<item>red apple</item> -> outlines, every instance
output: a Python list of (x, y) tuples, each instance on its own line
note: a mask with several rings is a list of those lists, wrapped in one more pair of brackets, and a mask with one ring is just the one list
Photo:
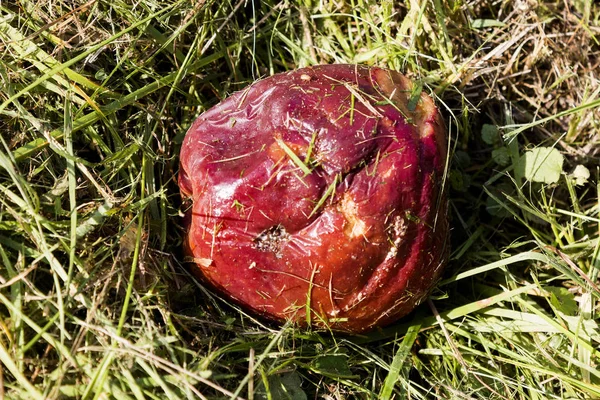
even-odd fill
[(188, 212), (186, 246), (195, 263), (194, 272), (220, 292), (250, 310), (278, 320), (289, 320), (349, 332), (362, 332), (391, 322), (407, 314), (425, 298), (440, 275), (448, 254), (447, 204), (443, 184), (447, 148), (444, 125), (434, 104), (427, 95), (416, 93), (411, 81), (399, 73), (379, 68), (353, 65), (321, 65), (278, 74), (256, 82), (202, 114), (189, 129), (181, 148), (179, 182), (182, 195), (194, 203)]

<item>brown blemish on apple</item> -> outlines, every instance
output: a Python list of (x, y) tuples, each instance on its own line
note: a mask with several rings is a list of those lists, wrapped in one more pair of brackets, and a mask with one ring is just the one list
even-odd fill
[(368, 230), (364, 221), (359, 218), (358, 213), (358, 205), (354, 201), (349, 193), (344, 193), (344, 194), (339, 204), (338, 209), (343, 215), (347, 222), (344, 228), (344, 233), (350, 238), (354, 238), (365, 235)]

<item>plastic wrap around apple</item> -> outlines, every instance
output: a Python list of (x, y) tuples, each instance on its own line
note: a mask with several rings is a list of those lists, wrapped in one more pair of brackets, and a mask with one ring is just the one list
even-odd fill
[(431, 99), (425, 94), (415, 94), (412, 82), (399, 73), (379, 68), (350, 65), (322, 65), (279, 74), (256, 82), (202, 114), (189, 129), (181, 149), (179, 183), (182, 195), (192, 201), (185, 223), (187, 229), (186, 246), (195, 263), (194, 272), (219, 291), (248, 309), (278, 320), (291, 319), (303, 325), (310, 324), (342, 331), (359, 332), (387, 324), (407, 314), (426, 297), (440, 275), (447, 256), (447, 206), (442, 183), (447, 148), (443, 123)]

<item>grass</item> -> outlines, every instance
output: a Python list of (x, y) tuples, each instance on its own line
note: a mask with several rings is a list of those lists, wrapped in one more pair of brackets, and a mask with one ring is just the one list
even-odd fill
[[(177, 399), (181, 398), (308, 399), (464, 399), (584, 399), (600, 397), (600, 329), (598, 325), (600, 254), (600, 8), (593, 0), (514, 2), (416, 0), (404, 2), (328, 1), (104, 1), (17, 1), (0, 4), (0, 397), (19, 399)], [(265, 323), (216, 297), (189, 276), (182, 262), (179, 194), (175, 181), (178, 149), (187, 128), (198, 114), (257, 78), (301, 66), (340, 62), (386, 66), (406, 73), (437, 100), (447, 122), (452, 161), (449, 173), (453, 251), (445, 276), (425, 304), (396, 324), (363, 336), (348, 336)]]

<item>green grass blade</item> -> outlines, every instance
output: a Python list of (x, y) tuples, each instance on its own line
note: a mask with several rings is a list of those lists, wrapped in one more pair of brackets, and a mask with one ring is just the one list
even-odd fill
[[(380, 399), (384, 400), (388, 400), (392, 397), (393, 390), (402, 371), (406, 374), (407, 368), (402, 368), (408, 357), (421, 328), (420, 323), (409, 327), (403, 340), (399, 346), (394, 357), (387, 376), (379, 396)], [(405, 380), (408, 377), (404, 376)]]

